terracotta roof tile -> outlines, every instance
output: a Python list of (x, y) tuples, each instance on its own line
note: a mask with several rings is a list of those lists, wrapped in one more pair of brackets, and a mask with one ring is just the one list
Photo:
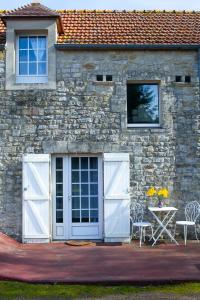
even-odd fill
[[(77, 44), (137, 44), (135, 45), (144, 44), (182, 44), (200, 44), (200, 12), (152, 11), (97, 11), (79, 10), (75, 11), (65, 10), (60, 10), (55, 13), (60, 14), (64, 30), (64, 34), (59, 34), (58, 39), (58, 43)], [(0, 20), (0, 36), (5, 36), (5, 27)], [(5, 16), (5, 12), (1, 14)]]
[(59, 11), (61, 15), (65, 34), (59, 36), (58, 43), (91, 44), (200, 44), (200, 13), (186, 12), (144, 11), (146, 12), (132, 11), (131, 12), (123, 11)]
[(26, 5), (11, 11), (7, 11), (4, 15), (4, 17), (30, 17), (28, 16), (37, 17), (58, 17), (59, 15), (59, 13), (55, 11), (52, 10), (36, 1), (36, 2)]
[[(0, 44), (4, 44), (5, 42), (5, 26), (1, 18), (0, 19)], [(5, 13), (6, 11), (1, 10), (0, 13), (0, 15)]]

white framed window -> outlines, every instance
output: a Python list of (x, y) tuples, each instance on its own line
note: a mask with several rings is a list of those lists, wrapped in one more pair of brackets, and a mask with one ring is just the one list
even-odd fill
[(160, 127), (160, 115), (159, 92), (159, 83), (133, 83), (129, 82), (131, 83), (127, 83), (127, 127)]
[(16, 83), (44, 83), (48, 82), (48, 65), (47, 36), (43, 35), (19, 35), (17, 38), (17, 44), (16, 51), (17, 49), (16, 62)]

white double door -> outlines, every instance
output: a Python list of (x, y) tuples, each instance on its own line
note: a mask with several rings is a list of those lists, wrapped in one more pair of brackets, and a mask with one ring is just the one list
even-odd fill
[(103, 207), (103, 199), (102, 158), (95, 156), (55, 156), (52, 161), (52, 177), (53, 181), (52, 183), (53, 187), (52, 191), (53, 201), (53, 208), (52, 212), (53, 218), (53, 239), (57, 240), (70, 239), (102, 239)]

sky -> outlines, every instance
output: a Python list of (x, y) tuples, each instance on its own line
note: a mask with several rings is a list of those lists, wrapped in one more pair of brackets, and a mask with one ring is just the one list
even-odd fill
[[(124, 9), (129, 10), (141, 10), (145, 9), (148, 10), (152, 9), (181, 10), (200, 10), (200, 0), (43, 0), (39, 2), (53, 9), (109, 9), (114, 10), (112, 9), (120, 10)], [(32, 0), (0, 0), (0, 9), (13, 9), (26, 4), (32, 2)]]

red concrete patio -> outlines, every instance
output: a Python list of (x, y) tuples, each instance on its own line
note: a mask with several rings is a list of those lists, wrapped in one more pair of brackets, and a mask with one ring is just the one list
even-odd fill
[(0, 280), (17, 280), (31, 282), (40, 282), (51, 283), (55, 282), (88, 284), (89, 283), (104, 283), (109, 284), (124, 283), (141, 284), (154, 283), (152, 284), (175, 282), (196, 281), (200, 281), (200, 245), (196, 242), (190, 242), (186, 247), (182, 245), (178, 246), (171, 244), (162, 244), (153, 248), (150, 246), (145, 246), (139, 249), (137, 241), (130, 245), (116, 246), (94, 246), (76, 247), (68, 246), (63, 243), (58, 243), (30, 245), (22, 245), (0, 233)]

